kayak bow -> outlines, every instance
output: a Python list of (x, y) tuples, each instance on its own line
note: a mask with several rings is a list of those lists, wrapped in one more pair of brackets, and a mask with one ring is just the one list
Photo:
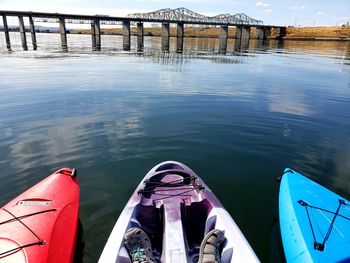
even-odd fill
[(283, 245), (287, 262), (299, 263), (310, 262), (350, 262), (350, 202), (342, 197), (294, 171), (290, 169), (285, 169), (280, 186), (279, 199), (279, 208), (280, 226)]
[(64, 263), (73, 262), (78, 226), (79, 194), (79, 187), (75, 169), (63, 168), (54, 173), (46, 178), (11, 201), (0, 210), (0, 261), (5, 262), (22, 263), (26, 262), (33, 263), (42, 263), (46, 262), (55, 263)]
[(218, 229), (224, 232), (226, 240), (221, 256), (222, 262), (260, 262), (242, 233), (232, 218), (212, 192), (196, 174), (188, 167), (178, 162), (168, 161), (159, 164), (152, 168), (138, 186), (123, 210), (110, 235), (99, 260), (100, 263), (115, 262), (131, 262), (128, 253), (123, 243), (124, 234), (130, 227), (137, 227), (143, 229), (149, 237), (152, 244), (154, 257), (161, 262), (197, 262), (200, 244), (205, 235), (213, 229)]

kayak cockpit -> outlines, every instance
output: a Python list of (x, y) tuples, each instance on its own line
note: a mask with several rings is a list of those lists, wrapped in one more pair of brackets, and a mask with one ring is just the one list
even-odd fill
[[(144, 181), (144, 186), (137, 191), (141, 198), (139, 204), (136, 205), (133, 211), (128, 228), (134, 227), (138, 227), (144, 230), (150, 238), (155, 258), (162, 262), (197, 262), (200, 243), (203, 238), (206, 227), (206, 220), (212, 208), (208, 200), (203, 198), (202, 193), (205, 188), (195, 176), (189, 174), (182, 170), (164, 170), (154, 174), (154, 175)], [(128, 255), (123, 247), (118, 254), (123, 255)]]

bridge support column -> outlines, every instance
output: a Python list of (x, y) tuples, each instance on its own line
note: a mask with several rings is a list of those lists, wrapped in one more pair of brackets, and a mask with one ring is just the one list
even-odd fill
[(226, 53), (227, 47), (228, 31), (228, 26), (222, 26), (220, 27), (219, 40), (219, 53)]
[(266, 40), (270, 38), (271, 34), (271, 27), (258, 26), (260, 27), (256, 27), (256, 38), (260, 40)]
[(23, 16), (18, 16), (19, 22), (19, 30), (21, 38), (21, 39), (23, 50), (28, 50), (26, 36), (25, 27), (24, 23)]
[(235, 40), (236, 39), (240, 39), (242, 36), (242, 27), (240, 26), (236, 26)]
[(242, 26), (242, 36), (241, 34), (242, 39), (250, 39), (250, 33), (251, 27), (247, 26)]
[(66, 29), (65, 20), (64, 18), (60, 18), (59, 20), (59, 24), (61, 40), (61, 47), (62, 51), (68, 51), (67, 38)]
[(264, 39), (268, 39), (267, 40), (271, 38), (271, 27), (264, 27)]
[(250, 28), (251, 30), (250, 26), (238, 26), (236, 27), (236, 31), (235, 38), (237, 39), (244, 38), (248, 38), (249, 40), (250, 36)]
[(184, 35), (184, 24), (182, 23), (177, 23), (177, 46), (176, 48), (178, 53), (182, 53), (183, 49)]
[(278, 29), (279, 33), (277, 38), (278, 40), (282, 40), (284, 36), (285, 37), (287, 33), (287, 28), (285, 27), (279, 27)]
[(265, 39), (264, 38), (264, 29), (261, 27), (256, 27), (256, 39), (261, 40)]
[(137, 22), (137, 50), (139, 51), (143, 51), (144, 45), (144, 30), (143, 23), (139, 22), (138, 24)]
[(7, 19), (5, 15), (3, 15), (3, 24), (5, 36), (6, 44), (6, 48), (7, 46), (8, 51), (11, 51), (11, 46), (9, 32), (8, 28)]
[(130, 41), (131, 43), (130, 38), (131, 33), (130, 26), (130, 21), (123, 21), (123, 50), (128, 51), (130, 51)]
[(30, 26), (31, 35), (33, 50), (37, 50), (37, 47), (36, 36), (34, 22), (32, 16), (29, 16), (29, 20)]
[(161, 46), (162, 51), (169, 51), (169, 47), (170, 33), (170, 24), (167, 22), (163, 23), (162, 24), (162, 48)]
[(93, 51), (100, 51), (101, 49), (101, 40), (100, 25), (100, 21), (95, 19), (93, 23), (91, 23), (91, 27), (92, 43), (92, 47)]
[(92, 45), (92, 50), (95, 51), (96, 49), (96, 40), (95, 29), (94, 22), (92, 22), (91, 25), (91, 29)]

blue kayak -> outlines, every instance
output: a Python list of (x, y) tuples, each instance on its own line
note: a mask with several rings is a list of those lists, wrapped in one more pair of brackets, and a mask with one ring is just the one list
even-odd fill
[(282, 239), (285, 255), (287, 262), (298, 262), (302, 263), (311, 262), (350, 262), (350, 202), (342, 197), (294, 171), (287, 168), (283, 174), (280, 187), (279, 198), (279, 216)]

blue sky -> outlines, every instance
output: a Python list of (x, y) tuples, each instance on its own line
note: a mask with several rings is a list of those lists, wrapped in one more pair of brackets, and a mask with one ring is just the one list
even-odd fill
[(129, 13), (136, 12), (146, 12), (168, 7), (170, 8), (185, 7), (199, 13), (207, 15), (216, 15), (222, 13), (229, 13), (233, 14), (242, 12), (256, 19), (263, 20), (265, 24), (278, 25), (299, 25), (303, 26), (326, 25), (330, 26), (343, 24), (350, 20), (350, 0), (335, 0), (331, 1), (321, 0), (219, 0), (93, 0), (0, 0), (0, 10), (16, 10), (73, 13), (93, 14), (104, 14), (112, 16), (125, 16)]

